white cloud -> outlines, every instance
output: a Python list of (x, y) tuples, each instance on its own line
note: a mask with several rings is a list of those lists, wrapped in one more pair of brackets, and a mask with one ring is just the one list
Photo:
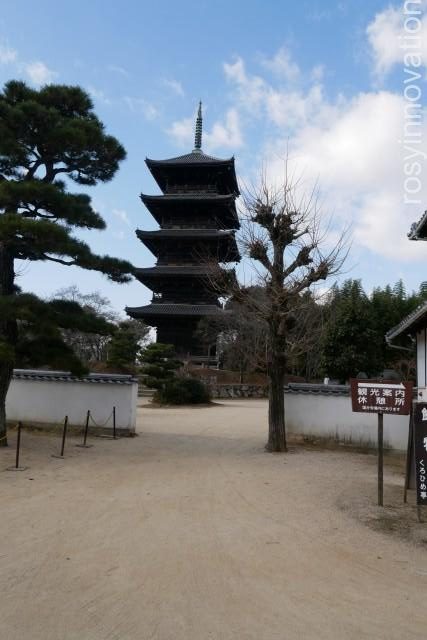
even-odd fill
[(34, 61), (23, 65), (24, 70), (26, 74), (34, 84), (38, 85), (42, 85), (51, 83), (58, 74), (47, 67), (43, 62), (39, 61)]
[(264, 97), (267, 86), (265, 81), (259, 76), (247, 76), (245, 65), (242, 58), (238, 57), (234, 63), (224, 63), (223, 67), (226, 77), (238, 90), (238, 97), (240, 102), (253, 112), (254, 109), (258, 109), (259, 105), (263, 102)]
[(221, 148), (231, 148), (236, 149), (242, 146), (243, 142), (240, 125), (240, 117), (238, 111), (233, 108), (227, 111), (223, 122), (219, 121), (215, 122), (210, 132), (206, 132), (203, 137), (205, 142), (204, 145), (207, 150)]
[[(240, 124), (240, 117), (237, 109), (231, 108), (226, 112), (224, 120), (219, 120), (215, 122), (210, 130), (203, 128), (202, 145), (204, 151), (210, 152), (219, 149), (231, 148), (235, 149), (243, 146), (243, 141)], [(180, 147), (190, 149), (193, 147), (194, 138), (195, 118), (185, 118), (181, 120), (173, 122), (167, 132)]]
[(124, 209), (113, 209), (112, 211), (113, 215), (123, 222), (128, 226), (132, 225), (131, 224), (130, 220), (127, 213)]
[(186, 118), (181, 120), (173, 122), (171, 126), (166, 131), (179, 147), (185, 147), (190, 148), (190, 147), (194, 141), (194, 130), (195, 122), (193, 118)]
[(89, 86), (88, 89), (89, 94), (96, 100), (105, 105), (110, 105), (111, 101), (102, 90), (96, 88), (92, 86)]
[(5, 45), (0, 45), (0, 64), (9, 64), (15, 62), (17, 59), (17, 51)]
[(118, 65), (112, 64), (111, 64), (107, 66), (107, 70), (114, 73), (117, 73), (125, 77), (130, 77), (130, 73), (124, 68)]
[(310, 78), (312, 81), (319, 82), (323, 79), (325, 70), (323, 65), (319, 64), (314, 67), (313, 68), (310, 75)]
[(156, 106), (146, 100), (142, 98), (137, 98), (126, 96), (123, 99), (132, 113), (142, 113), (145, 118), (149, 121), (156, 119), (159, 115), (159, 111)]
[(163, 84), (170, 89), (171, 89), (172, 92), (181, 97), (183, 97), (185, 94), (184, 90), (181, 83), (179, 81), (172, 79), (163, 79)]
[[(333, 102), (325, 97), (322, 85), (316, 79), (307, 87), (277, 85), (260, 76), (248, 73), (243, 60), (239, 58), (232, 63), (224, 65), (225, 74), (233, 88), (234, 106), (237, 116), (244, 113), (246, 123), (267, 125), (268, 137), (254, 170), (259, 172), (259, 165), (263, 159), (270, 181), (277, 184), (283, 180), (284, 158), (289, 149), (291, 169), (297, 175), (303, 174), (304, 186), (319, 183), (326, 212), (334, 214), (342, 224), (352, 223), (355, 245), (392, 259), (425, 259), (425, 249), (407, 240), (406, 236), (413, 221), (419, 218), (427, 198), (427, 182), (424, 178), (423, 192), (417, 196), (423, 204), (409, 206), (404, 204), (403, 148), (399, 140), (403, 137), (404, 117), (404, 100), (402, 96), (388, 91), (365, 92), (348, 99), (338, 96)], [(427, 117), (422, 135), (427, 141)]]
[[(427, 14), (423, 12), (427, 5), (425, 0), (410, 0), (397, 7), (391, 6), (376, 15), (374, 19), (367, 27), (366, 32), (371, 49), (371, 53), (374, 64), (374, 72), (380, 78), (387, 74), (395, 65), (403, 65), (405, 53), (419, 52), (422, 65), (427, 66)], [(405, 19), (409, 21), (405, 29)], [(410, 33), (410, 30), (416, 30), (416, 33)], [(412, 48), (404, 48), (409, 44)], [(412, 40), (408, 40), (408, 36), (412, 37)]]
[(298, 65), (293, 61), (289, 50), (285, 47), (281, 47), (273, 57), (269, 59), (267, 58), (263, 60), (263, 66), (288, 81), (294, 81), (298, 79), (300, 75), (300, 70)]

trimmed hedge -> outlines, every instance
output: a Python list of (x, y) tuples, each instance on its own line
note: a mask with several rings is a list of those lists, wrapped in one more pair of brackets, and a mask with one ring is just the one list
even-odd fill
[(200, 380), (192, 378), (179, 378), (179, 377), (165, 383), (164, 388), (157, 390), (154, 396), (154, 401), (163, 404), (183, 405), (184, 404), (205, 404), (210, 402), (211, 398), (209, 390)]

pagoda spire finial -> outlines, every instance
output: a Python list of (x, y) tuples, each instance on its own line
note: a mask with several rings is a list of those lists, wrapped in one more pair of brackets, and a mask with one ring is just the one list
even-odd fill
[(199, 153), (201, 152), (202, 136), (202, 103), (200, 100), (199, 104), (197, 116), (196, 120), (195, 133), (195, 146), (193, 152)]

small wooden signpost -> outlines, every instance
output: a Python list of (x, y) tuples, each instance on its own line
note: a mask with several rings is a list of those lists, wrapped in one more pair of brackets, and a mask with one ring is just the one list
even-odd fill
[(409, 415), (411, 410), (412, 396), (412, 383), (407, 382), (401, 383), (374, 380), (350, 379), (352, 407), (353, 412), (370, 413), (377, 413), (378, 417), (378, 504), (383, 507), (383, 418), (384, 414), (395, 415)]

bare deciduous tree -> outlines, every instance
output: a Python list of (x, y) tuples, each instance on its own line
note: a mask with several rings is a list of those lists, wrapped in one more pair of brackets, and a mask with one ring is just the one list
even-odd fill
[[(253, 295), (254, 288), (240, 285), (230, 272), (219, 273), (216, 286), (227, 290), (228, 294), (264, 322), (267, 328), (268, 342), (267, 372), (269, 379), (269, 428), (266, 449), (272, 452), (282, 452), (287, 450), (285, 416), (284, 380), (289, 357), (295, 349), (296, 326), (305, 293), (316, 284), (339, 273), (348, 252), (346, 230), (336, 236), (321, 214), (317, 187), (304, 192), (302, 180), (289, 177), (287, 162), (283, 184), (278, 188), (270, 186), (264, 176), (259, 188), (244, 192), (244, 207), (240, 243), (243, 256), (249, 258), (255, 271), (259, 286), (264, 288), (265, 296)], [(330, 244), (330, 237), (335, 237), (334, 242)], [(299, 349), (304, 342), (300, 338)]]

